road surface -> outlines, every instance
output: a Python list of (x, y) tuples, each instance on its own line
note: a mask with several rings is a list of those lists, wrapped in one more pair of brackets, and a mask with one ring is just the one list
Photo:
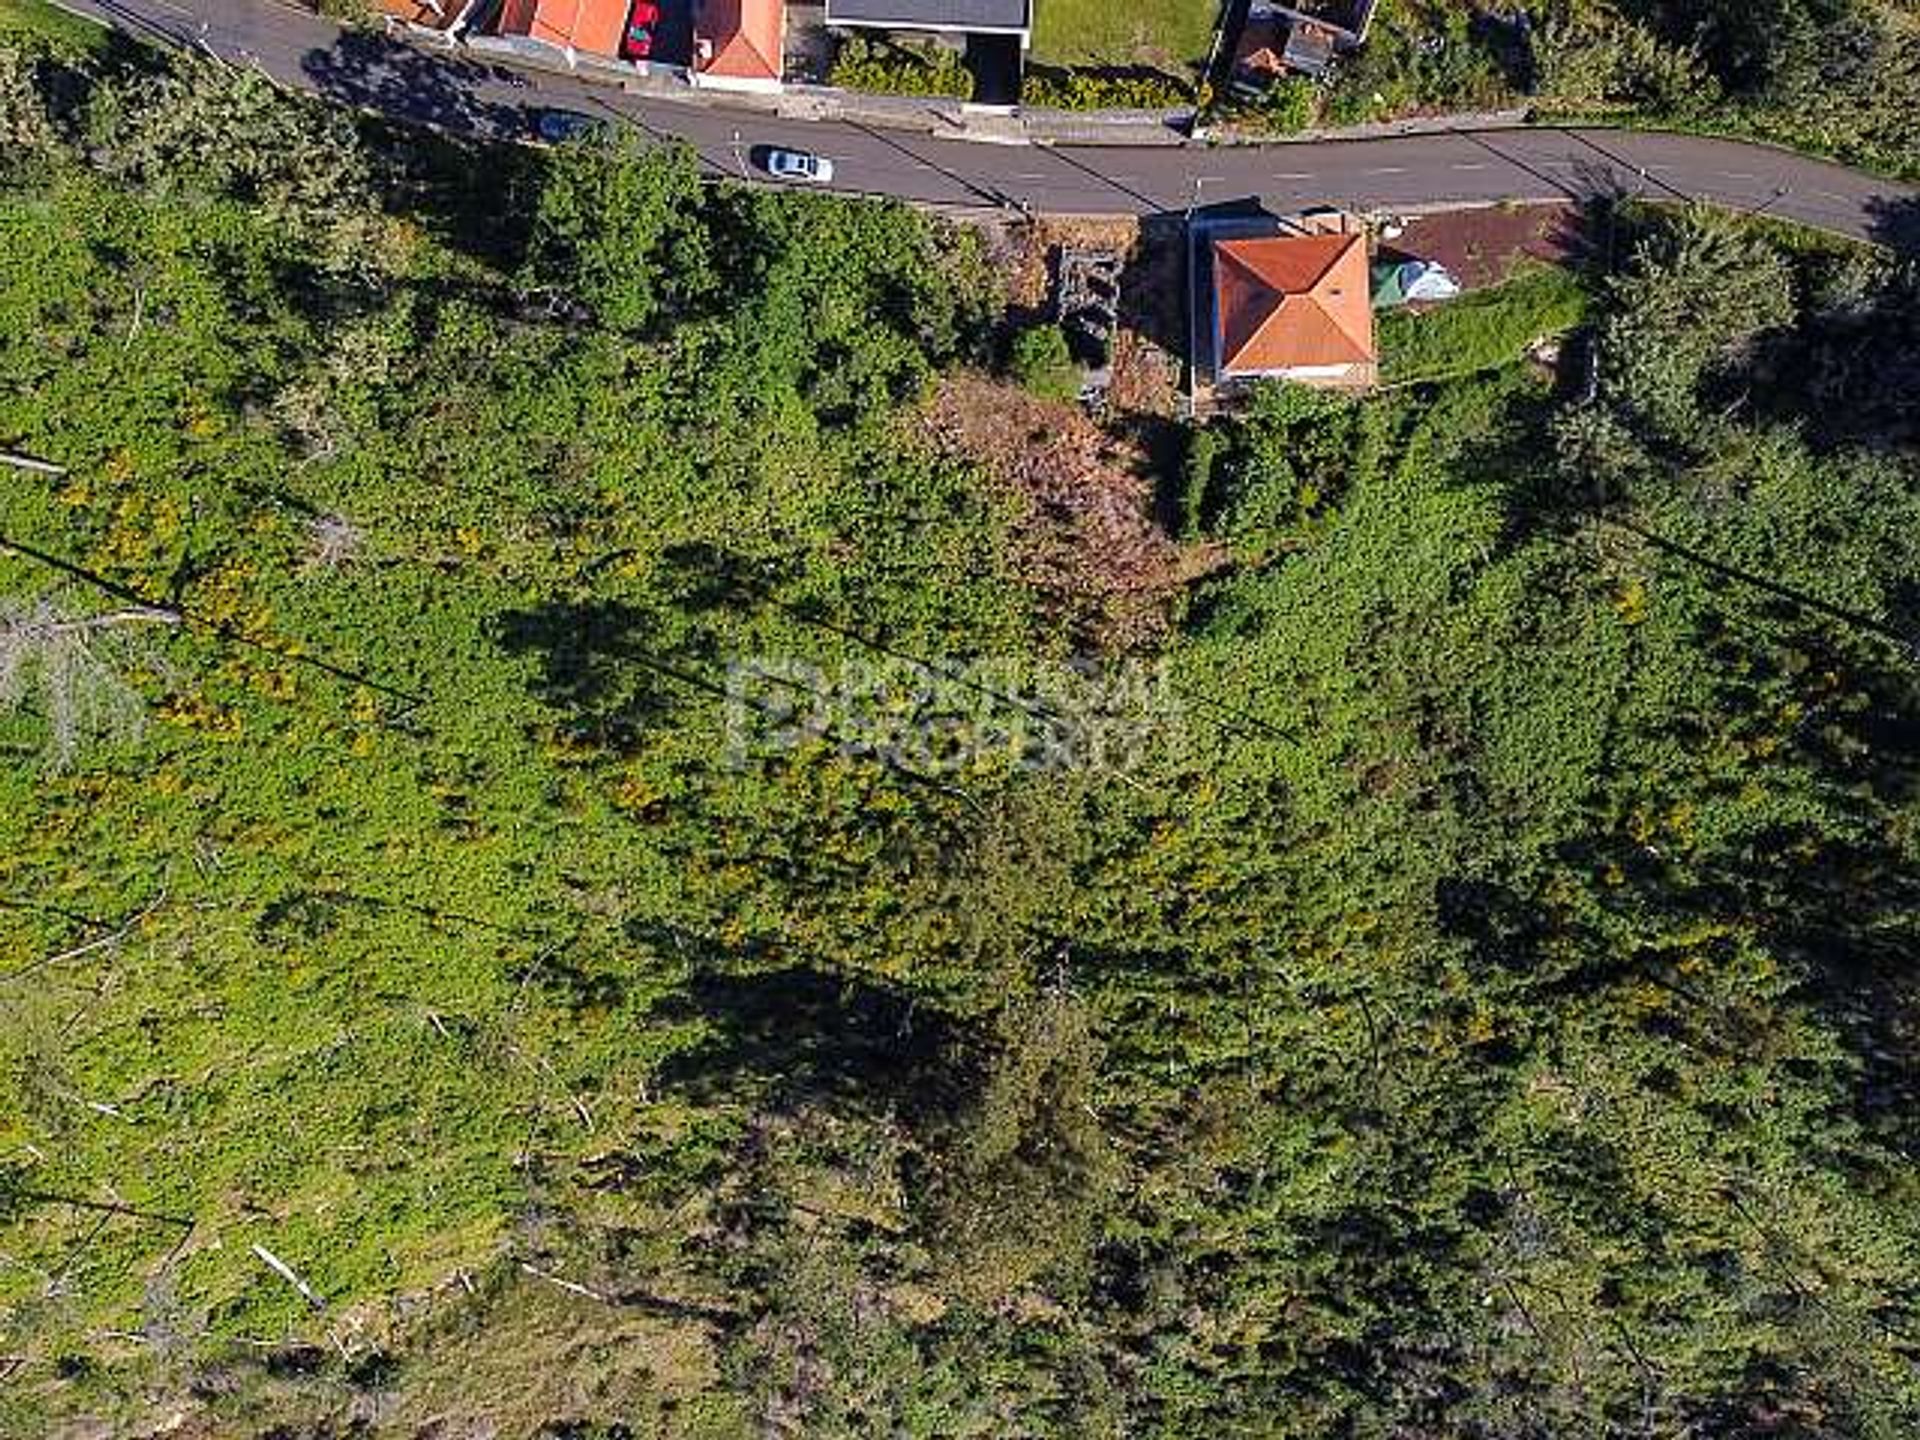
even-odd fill
[(835, 161), (836, 189), (944, 206), (1094, 215), (1164, 213), (1251, 200), (1278, 212), (1323, 205), (1392, 210), (1507, 201), (1546, 201), (1611, 193), (1706, 201), (1737, 210), (1770, 214), (1857, 238), (1886, 239), (1909, 234), (1920, 209), (1920, 190), (1766, 146), (1659, 133), (1550, 128), (1451, 131), (1377, 139), (1213, 147), (1198, 145), (1120, 147), (987, 144), (843, 121), (786, 119), (714, 103), (637, 97), (611, 87), (543, 73), (512, 85), (496, 65), (375, 35), (342, 32), (326, 20), (269, 0), (62, 0), (64, 4), (145, 39), (197, 45), (338, 101), (475, 135), (526, 136), (533, 111), (549, 106), (617, 116), (656, 138), (687, 141), (714, 174), (743, 174), (751, 147), (773, 143), (814, 151)]

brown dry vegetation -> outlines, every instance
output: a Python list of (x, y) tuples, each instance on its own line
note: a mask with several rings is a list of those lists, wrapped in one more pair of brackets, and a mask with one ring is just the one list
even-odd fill
[(1015, 528), (1017, 570), (1023, 580), (1048, 597), (1076, 639), (1116, 650), (1148, 643), (1166, 632), (1173, 596), (1193, 579), (1218, 567), (1223, 557), (1211, 547), (1182, 546), (1156, 521), (1149, 457), (1135, 443), (1112, 436), (1074, 406), (1038, 399), (1017, 388), (976, 375), (960, 375), (943, 382), (919, 417), (926, 433), (942, 451), (974, 461), (1021, 505), (1024, 516)]
[(994, 225), (988, 238), (997, 270), (1006, 277), (1007, 299), (1012, 306), (1036, 311), (1047, 303), (1051, 281), (1051, 259), (1058, 250), (1067, 247), (1112, 250), (1131, 258), (1140, 239), (1141, 225), (1131, 217), (1065, 217), (1044, 217), (1010, 226)]

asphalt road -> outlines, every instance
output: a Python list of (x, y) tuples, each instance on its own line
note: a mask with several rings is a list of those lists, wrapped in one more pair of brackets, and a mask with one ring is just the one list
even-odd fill
[(1769, 147), (1667, 134), (1546, 128), (1455, 131), (1380, 139), (1223, 147), (1198, 145), (1139, 147), (997, 145), (837, 121), (801, 121), (703, 103), (638, 98), (613, 88), (540, 73), (515, 86), (494, 65), (373, 35), (344, 33), (325, 21), (269, 0), (61, 0), (67, 5), (144, 38), (196, 45), (337, 100), (466, 133), (525, 136), (534, 111), (550, 106), (618, 116), (656, 138), (686, 140), (714, 174), (743, 174), (751, 147), (773, 143), (811, 150), (836, 162), (836, 189), (963, 208), (1008, 207), (1057, 214), (1153, 214), (1250, 200), (1280, 212), (1321, 205), (1408, 210), (1453, 204), (1581, 198), (1605, 192), (1708, 201), (1737, 210), (1770, 214), (1862, 239), (1910, 235), (1920, 211), (1920, 190)]

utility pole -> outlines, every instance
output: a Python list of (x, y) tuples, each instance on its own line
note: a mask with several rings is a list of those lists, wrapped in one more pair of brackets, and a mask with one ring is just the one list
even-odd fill
[(1214, 177), (1199, 175), (1194, 177), (1193, 184), (1193, 193), (1186, 211), (1186, 222), (1190, 227), (1195, 211), (1201, 208), (1201, 198), (1204, 185)]
[(1186, 417), (1189, 422), (1196, 420), (1198, 412), (1199, 328), (1196, 293), (1199, 269), (1199, 238), (1195, 233), (1194, 216), (1201, 207), (1203, 187), (1212, 177), (1196, 174), (1193, 183), (1193, 193), (1185, 214), (1184, 239), (1186, 250), (1185, 307), (1188, 311), (1188, 340), (1186, 402)]

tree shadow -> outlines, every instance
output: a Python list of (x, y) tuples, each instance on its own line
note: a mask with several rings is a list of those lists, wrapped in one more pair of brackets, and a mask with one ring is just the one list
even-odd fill
[(1891, 267), (1878, 286), (1846, 294), (1844, 287), (1804, 313), (1798, 326), (1763, 339), (1743, 380), (1744, 398), (1763, 413), (1794, 426), (1814, 449), (1903, 454), (1920, 439), (1920, 410), (1913, 402), (1920, 389), (1920, 271), (1912, 266)]
[(767, 601), (776, 588), (795, 573), (792, 566), (779, 562), (757, 560), (706, 541), (693, 541), (667, 547), (657, 558), (656, 571), (679, 607), (693, 613), (752, 608)]
[(511, 271), (524, 257), (541, 183), (545, 157), (533, 148), (497, 143), (526, 138), (532, 130), (533, 108), (516, 99), (486, 92), (501, 69), (457, 56), (436, 55), (372, 31), (348, 30), (330, 48), (310, 50), (300, 61), (306, 77), (324, 98), (364, 111), (362, 127), (382, 165), (384, 202), (389, 211), (425, 225), (441, 243)]
[(575, 742), (620, 749), (629, 748), (650, 730), (676, 722), (687, 708), (726, 699), (729, 693), (713, 636), (675, 624), (664, 612), (616, 601), (603, 600), (577, 603), (553, 603), (505, 613), (494, 623), (495, 640), (510, 654), (534, 656), (540, 666), (535, 690), (562, 715), (561, 728)]
[(264, 944), (311, 943), (329, 938), (348, 915), (373, 916), (401, 913), (424, 920), (437, 928), (476, 930), (538, 942), (548, 937), (522, 929), (502, 925), (480, 917), (427, 904), (353, 891), (338, 887), (314, 887), (290, 891), (267, 903), (253, 922), (254, 939)]
[(1140, 412), (1119, 412), (1108, 422), (1111, 429), (1134, 444), (1144, 459), (1143, 474), (1152, 486), (1152, 511), (1157, 524), (1171, 537), (1181, 538), (1185, 465), (1192, 443), (1192, 431), (1186, 423), (1162, 415)]
[(310, 50), (302, 59), (302, 71), (323, 96), (340, 103), (453, 132), (488, 138), (516, 138), (528, 133), (527, 107), (519, 103), (487, 97), (479, 88), (491, 79), (490, 68), (468, 60), (431, 55), (416, 46), (370, 31), (350, 30), (342, 33), (330, 48)]
[(1535, 26), (1525, 12), (1503, 13), (1477, 9), (1469, 20), (1469, 38), (1491, 57), (1507, 87), (1516, 94), (1531, 95), (1537, 87), (1539, 72)]
[(462, 136), (398, 124), (381, 117), (366, 122), (385, 169), (385, 202), (389, 210), (424, 226), (441, 244), (489, 263), (510, 275), (522, 264), (529, 244), (546, 162), (544, 153), (531, 147), (482, 142)]
[(1867, 202), (1869, 220), (1868, 233), (1873, 242), (1886, 247), (1905, 259), (1920, 258), (1920, 194), (1887, 198), (1877, 197)]
[(800, 572), (788, 562), (747, 556), (707, 542), (691, 542), (666, 548), (655, 560), (655, 576), (677, 609), (691, 615), (770, 611), (825, 638), (823, 643), (832, 648), (844, 642), (865, 653), (943, 674), (952, 673), (953, 663), (949, 657), (919, 653), (890, 641), (882, 631), (838, 618), (817, 595), (788, 599), (781, 593), (789, 581), (799, 578)]
[(968, 1038), (960, 1023), (906, 991), (872, 979), (836, 974), (808, 962), (748, 970), (713, 949), (701, 951), (683, 999), (663, 1019), (705, 1019), (711, 1030), (707, 1043), (672, 1060), (660, 1076), (663, 1086), (700, 1102), (738, 1101), (744, 1094), (756, 1094), (777, 1111), (822, 1103), (843, 1114), (898, 1118), (912, 1126), (952, 1116), (972, 1088)]
[(1120, 278), (1119, 323), (1166, 352), (1184, 360), (1188, 346), (1186, 306), (1182, 302), (1185, 285), (1186, 239), (1184, 216), (1164, 212), (1146, 217), (1141, 223), (1138, 241)]

